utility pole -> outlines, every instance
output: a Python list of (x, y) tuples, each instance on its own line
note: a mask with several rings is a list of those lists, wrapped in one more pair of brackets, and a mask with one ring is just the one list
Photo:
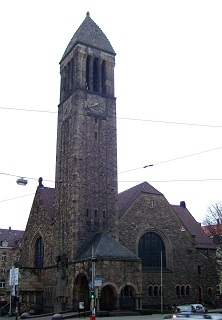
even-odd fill
[(163, 283), (162, 268), (162, 252), (161, 250), (161, 255), (160, 257), (161, 261), (160, 260), (161, 264), (160, 281), (162, 283), (160, 284), (160, 288), (161, 302), (161, 314), (163, 314)]
[(95, 288), (95, 282), (96, 264), (95, 266), (96, 262), (96, 258), (94, 256), (94, 249), (92, 246), (92, 278), (91, 291), (90, 295), (91, 301), (91, 308), (92, 314), (90, 318), (91, 320), (95, 319), (96, 310), (94, 309), (96, 309), (96, 305)]

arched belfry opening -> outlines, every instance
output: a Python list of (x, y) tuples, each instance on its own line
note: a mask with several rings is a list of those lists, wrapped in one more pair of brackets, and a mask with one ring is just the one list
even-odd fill
[(101, 95), (105, 95), (106, 93), (106, 61), (99, 58), (88, 55), (86, 59), (86, 63), (85, 84), (87, 90)]
[(106, 94), (106, 63), (104, 60), (102, 63), (102, 94)]
[(99, 73), (98, 58), (94, 58), (93, 63), (93, 90), (94, 92), (98, 92), (99, 90)]
[(87, 56), (86, 63), (86, 89), (89, 90), (90, 90), (90, 58), (91, 57)]

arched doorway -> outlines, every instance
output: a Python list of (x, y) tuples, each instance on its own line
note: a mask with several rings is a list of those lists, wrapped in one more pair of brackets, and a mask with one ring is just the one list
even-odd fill
[(79, 302), (84, 302), (84, 306), (85, 310), (89, 310), (90, 309), (89, 294), (89, 290), (88, 281), (85, 275), (83, 274), (79, 274), (76, 278), (74, 283), (73, 294), (73, 306), (74, 310), (78, 310), (79, 306)]
[(120, 307), (121, 309), (125, 309), (130, 310), (135, 309), (136, 305), (136, 295), (135, 290), (132, 286), (128, 285), (123, 288), (122, 288), (121, 292), (120, 301)]
[(106, 285), (108, 286), (103, 287), (101, 291), (100, 306), (100, 310), (116, 310), (117, 294), (115, 290), (111, 285)]

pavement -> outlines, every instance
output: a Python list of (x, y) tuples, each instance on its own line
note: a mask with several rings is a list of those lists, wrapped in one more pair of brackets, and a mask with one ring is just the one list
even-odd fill
[[(99, 317), (95, 317), (99, 320), (127, 320), (125, 319), (134, 320), (162, 320), (167, 314), (163, 313), (165, 314), (161, 314), (141, 315), (133, 315), (118, 316)], [(73, 313), (69, 313), (61, 314), (62, 318), (58, 317), (58, 318), (53, 315), (49, 315), (35, 316), (37, 317), (32, 316), (29, 318), (26, 319), (29, 320), (55, 320), (68, 319), (72, 319), (91, 320), (89, 315), (85, 315), (85, 318), (83, 315), (79, 317), (79, 313), (77, 313), (71, 312)], [(220, 314), (222, 317), (222, 309), (213, 309), (208, 311), (208, 314), (212, 313), (216, 314)], [(10, 317), (0, 317), (0, 320), (20, 320), (20, 316), (16, 319), (15, 315)]]

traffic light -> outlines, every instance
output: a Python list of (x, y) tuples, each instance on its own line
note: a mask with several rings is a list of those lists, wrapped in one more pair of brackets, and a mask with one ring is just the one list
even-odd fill
[(90, 299), (93, 300), (95, 299), (95, 293), (94, 289), (91, 289), (90, 294)]
[(101, 292), (99, 288), (97, 286), (95, 289), (95, 298), (98, 299), (101, 297)]

